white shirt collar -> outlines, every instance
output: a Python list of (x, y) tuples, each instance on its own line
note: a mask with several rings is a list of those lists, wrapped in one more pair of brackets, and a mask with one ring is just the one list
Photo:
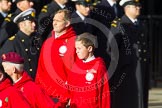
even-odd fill
[(85, 63), (89, 62), (95, 59), (95, 56), (94, 55), (89, 58), (85, 60), (87, 61), (83, 60), (84, 64)]
[(65, 7), (66, 6), (59, 3), (58, 4), (63, 10)]
[(133, 23), (138, 21), (136, 20), (138, 19), (134, 19), (130, 18), (130, 19)]
[(9, 14), (2, 12), (0, 12), (4, 18), (5, 17)]
[(111, 0), (107, 0), (111, 7), (115, 4), (117, 3)]
[(83, 21), (85, 19), (85, 15), (84, 17), (77, 9), (76, 12), (81, 18)]
[(55, 39), (59, 37), (61, 37), (55, 34)]
[(14, 84), (18, 82), (23, 78), (21, 76), (19, 79), (14, 82)]
[(67, 32), (64, 33), (60, 35), (56, 35), (56, 32), (54, 36), (55, 39), (60, 37), (66, 33)]

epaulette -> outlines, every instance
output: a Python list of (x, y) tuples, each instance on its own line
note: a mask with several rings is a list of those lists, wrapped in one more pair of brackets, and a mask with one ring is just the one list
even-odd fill
[(47, 7), (49, 6), (46, 5), (45, 4), (41, 10), (41, 12), (45, 12), (46, 14), (47, 10)]
[(112, 27), (117, 27), (119, 22), (120, 22), (121, 19), (119, 18), (117, 18), (113, 20), (111, 24)]
[(7, 38), (12, 41), (13, 40), (15, 39), (15, 36), (11, 36), (10, 38)]
[(8, 14), (6, 18), (4, 20), (8, 22), (11, 22), (11, 18), (12, 14)]

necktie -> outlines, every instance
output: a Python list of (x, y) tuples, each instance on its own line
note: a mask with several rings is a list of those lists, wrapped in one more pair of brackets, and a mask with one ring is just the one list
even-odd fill
[(113, 5), (114, 13), (115, 11), (115, 16), (118, 16), (117, 4), (116, 3)]
[(135, 20), (134, 25), (137, 26), (138, 24), (137, 20), (136, 22)]

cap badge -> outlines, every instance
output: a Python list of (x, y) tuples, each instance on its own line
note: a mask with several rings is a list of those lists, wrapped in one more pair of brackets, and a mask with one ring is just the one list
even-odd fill
[(31, 15), (33, 17), (35, 17), (35, 12), (32, 12)]
[(4, 53), (2, 56), (2, 59), (6, 60), (4, 59), (6, 59), (6, 55)]
[(87, 3), (91, 1), (89, 0), (85, 0)]

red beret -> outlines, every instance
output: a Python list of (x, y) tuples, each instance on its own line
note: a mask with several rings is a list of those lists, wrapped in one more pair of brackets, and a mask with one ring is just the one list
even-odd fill
[(18, 54), (15, 52), (8, 52), (10, 53), (3, 54), (2, 57), (2, 62), (10, 62), (19, 64), (23, 64), (24, 63), (24, 59)]

